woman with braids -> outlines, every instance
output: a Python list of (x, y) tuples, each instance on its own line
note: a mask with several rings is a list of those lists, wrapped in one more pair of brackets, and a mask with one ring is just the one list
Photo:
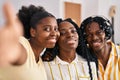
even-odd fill
[(81, 33), (79, 29), (79, 28), (75, 22), (74, 22), (69, 18), (64, 20), (60, 19), (56, 20), (58, 21), (58, 27), (60, 34), (60, 36), (55, 47), (52, 49), (47, 49), (45, 53), (42, 58), (43, 58), (46, 70), (47, 75), (49, 80), (97, 80), (96, 67), (94, 62), (91, 61), (93, 60), (89, 58), (87, 47), (85, 45), (83, 41)]
[[(24, 6), (20, 9), (18, 13), (18, 17), (22, 23), (24, 28), (24, 36), (26, 37), (20, 37), (19, 32), (22, 33), (22, 31), (19, 31), (21, 26), (20, 24), (20, 28), (18, 27), (18, 30), (16, 29), (17, 27), (5, 27), (4, 33), (3, 34), (1, 29), (1, 33), (2, 33), (0, 36), (5, 39), (1, 39), (0, 42), (0, 43), (5, 42), (3, 43), (7, 44), (5, 45), (0, 46), (1, 48), (0, 52), (0, 80), (47, 80), (47, 77), (45, 72), (44, 65), (41, 59), (41, 56), (44, 51), (45, 48), (50, 48), (54, 47), (57, 40), (59, 36), (58, 28), (56, 19), (52, 14), (47, 12), (44, 8), (39, 6), (37, 7), (33, 5), (27, 6), (29, 7)], [(19, 24), (20, 23), (16, 21), (15, 16), (9, 9), (9, 7), (8, 5), (6, 10), (5, 8), (6, 11), (5, 11), (8, 17), (8, 21), (7, 26), (15, 26), (19, 26)], [(3, 49), (5, 48), (10, 51), (8, 52)], [(7, 35), (5, 38), (2, 36)], [(1, 54), (5, 52), (7, 53), (5, 54)], [(11, 37), (8, 36), (7, 34), (11, 35), (9, 36)], [(3, 67), (2, 69), (1, 67), (2, 65)], [(8, 44), (8, 46), (6, 46), (6, 45)], [(10, 42), (9, 39), (9, 38), (10, 38)], [(11, 45), (11, 49), (10, 47)], [(5, 60), (6, 59), (8, 60)]]
[(84, 35), (84, 40), (88, 46), (91, 52), (91, 54), (96, 60), (97, 61), (99, 80), (120, 80), (120, 46), (115, 45), (111, 40), (111, 37), (113, 34), (112, 26), (109, 20), (103, 17), (99, 16), (96, 16), (92, 17), (93, 16), (86, 18), (82, 23), (80, 27), (80, 29)]

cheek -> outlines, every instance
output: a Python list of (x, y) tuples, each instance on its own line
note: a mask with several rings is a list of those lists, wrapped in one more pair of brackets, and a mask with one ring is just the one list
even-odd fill
[(58, 40), (60, 36), (60, 33), (58, 32), (56, 33), (57, 39)]
[(36, 35), (39, 37), (44, 37), (44, 38), (49, 36), (51, 34), (47, 32), (40, 32)]
[(59, 36), (58, 43), (59, 44), (63, 43), (63, 41), (64, 39), (60, 37)]
[(90, 39), (86, 39), (86, 43), (90, 45), (92, 40)]
[(62, 45), (66, 44), (65, 43), (64, 39), (65, 40), (66, 39), (59, 37), (58, 42), (59, 46)]
[(77, 48), (79, 41), (77, 41), (76, 44), (76, 48)]
[(85, 40), (88, 42), (88, 43), (92, 40), (90, 38)]
[(40, 33), (36, 35), (36, 37), (40, 42), (44, 43), (46, 40), (48, 36), (47, 35), (47, 34)]
[(101, 37), (105, 40), (106, 40), (106, 38), (105, 34)]

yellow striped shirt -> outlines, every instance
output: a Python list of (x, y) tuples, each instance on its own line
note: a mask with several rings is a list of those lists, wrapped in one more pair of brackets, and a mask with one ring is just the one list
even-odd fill
[(108, 62), (106, 66), (106, 69), (104, 69), (104, 68), (100, 61), (98, 59), (99, 65), (99, 71), (98, 72), (99, 76), (99, 80), (120, 80), (120, 56), (119, 58), (120, 54), (120, 46), (117, 47), (119, 49), (117, 50), (116, 51), (116, 46), (111, 42), (112, 46), (112, 50), (111, 50)]

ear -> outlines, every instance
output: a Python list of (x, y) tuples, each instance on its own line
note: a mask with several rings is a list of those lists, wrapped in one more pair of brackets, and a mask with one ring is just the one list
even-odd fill
[(36, 30), (33, 28), (31, 28), (30, 31), (31, 37), (35, 37), (36, 34)]

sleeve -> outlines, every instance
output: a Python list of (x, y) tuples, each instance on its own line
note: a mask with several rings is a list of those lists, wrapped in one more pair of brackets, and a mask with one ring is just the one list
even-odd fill
[(116, 45), (116, 48), (118, 56), (118, 63), (119, 73), (120, 71), (120, 46)]

